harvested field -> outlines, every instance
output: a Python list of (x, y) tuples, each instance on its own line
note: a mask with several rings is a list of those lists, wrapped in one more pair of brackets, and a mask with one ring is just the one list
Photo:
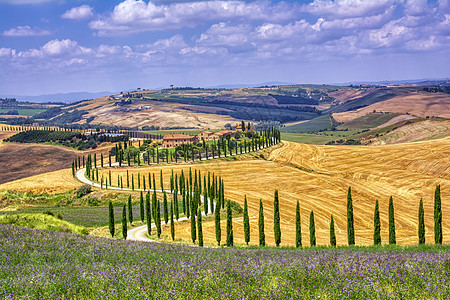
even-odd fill
[[(318, 244), (328, 244), (330, 214), (334, 215), (338, 245), (347, 244), (346, 231), (346, 205), (347, 187), (352, 186), (353, 203), (355, 219), (356, 241), (358, 245), (372, 245), (373, 229), (373, 212), (376, 199), (380, 201), (382, 236), (383, 244), (388, 241), (388, 198), (392, 195), (394, 200), (397, 236), (397, 243), (405, 245), (417, 244), (417, 211), (420, 198), (424, 200), (426, 231), (427, 242), (432, 242), (433, 226), (433, 198), (436, 185), (441, 184), (444, 236), (444, 243), (450, 242), (450, 213), (448, 193), (450, 186), (450, 138), (433, 141), (375, 147), (355, 146), (325, 146), (309, 145), (286, 142), (272, 151), (268, 160), (220, 161), (189, 165), (130, 168), (130, 172), (144, 174), (155, 172), (156, 182), (159, 183), (159, 169), (163, 170), (166, 189), (169, 185), (169, 178), (172, 167), (175, 172), (188, 171), (190, 167), (198, 169), (204, 174), (209, 171), (221, 176), (224, 180), (226, 197), (243, 205), (244, 195), (247, 195), (251, 227), (251, 244), (258, 244), (257, 224), (258, 220), (259, 198), (263, 201), (266, 221), (265, 225), (266, 241), (273, 246), (273, 194), (275, 189), (279, 190), (281, 215), (282, 245), (295, 245), (295, 209), (296, 201), (300, 201), (302, 222), (303, 244), (309, 245), (309, 212), (314, 210)], [(215, 244), (214, 221), (204, 221), (204, 239), (206, 243)], [(233, 223), (235, 243), (244, 244), (242, 218), (235, 218)], [(189, 241), (190, 225), (186, 222), (176, 226), (176, 236)], [(126, 176), (126, 170), (112, 168), (113, 185), (117, 182), (117, 175)], [(225, 241), (225, 221), (222, 221), (222, 241)]]
[(402, 113), (400, 114), (408, 113), (412, 115), (421, 117), (432, 116), (436, 116), (444, 118), (450, 118), (450, 95), (445, 94), (410, 93), (406, 95), (397, 96), (391, 99), (380, 102), (352, 111), (338, 113), (334, 113), (333, 116), (337, 122), (348, 122), (359, 117), (366, 115), (374, 111), (383, 112)]
[[(139, 105), (135, 105), (124, 107), (114, 106), (114, 103), (99, 103), (100, 106), (91, 108), (88, 114), (83, 117), (95, 117), (93, 123), (99, 123), (111, 125), (130, 126), (128, 127), (141, 126), (145, 126), (156, 125), (162, 127), (185, 127), (208, 128), (223, 128), (226, 123), (234, 124), (241, 121), (225, 115), (219, 115), (208, 113), (195, 112), (184, 109), (188, 105), (182, 105), (175, 103), (163, 102), (147, 100), (139, 102)], [(151, 109), (138, 110), (139, 106), (150, 106)], [(190, 109), (195, 110), (195, 107)]]
[(428, 120), (426, 121), (413, 123), (402, 126), (386, 134), (379, 137), (373, 142), (369, 145), (378, 145), (393, 144), (410, 142), (443, 138), (444, 137), (450, 136), (450, 121), (438, 121)]
[[(60, 146), (36, 144), (6, 143), (0, 142), (0, 165), (4, 171), (0, 173), (0, 184), (31, 176), (63, 169), (70, 168), (73, 160), (78, 156), (88, 155), (90, 153), (108, 153), (110, 147), (104, 147), (93, 150), (85, 151), (79, 151), (65, 147)], [(1, 137), (6, 138), (10, 133), (1, 133)]]
[(70, 168), (56, 171), (43, 174), (36, 175), (24, 178), (10, 182), (4, 183), (0, 185), (0, 191), (6, 190), (20, 192), (27, 192), (35, 194), (48, 193), (62, 193), (68, 190), (72, 190), (76, 189), (82, 185), (79, 181), (72, 177)]

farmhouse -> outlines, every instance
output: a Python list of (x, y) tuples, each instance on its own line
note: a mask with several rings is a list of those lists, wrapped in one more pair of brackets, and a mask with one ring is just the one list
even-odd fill
[(229, 138), (234, 138), (236, 132), (232, 130), (224, 130), (215, 133), (211, 135), (210, 140), (218, 140), (224, 138), (231, 137)]
[(203, 140), (208, 141), (212, 140), (211, 138), (213, 134), (213, 132), (211, 131), (202, 131), (204, 132), (200, 132), (197, 136), (200, 142), (200, 140)]
[(165, 136), (164, 134), (162, 146), (164, 148), (170, 148), (186, 144), (196, 144), (198, 140), (196, 136), (194, 136), (183, 134), (166, 134)]

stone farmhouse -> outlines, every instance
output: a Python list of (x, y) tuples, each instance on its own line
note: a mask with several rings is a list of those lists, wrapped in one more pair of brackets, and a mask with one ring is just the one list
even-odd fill
[(197, 136), (193, 136), (184, 134), (165, 134), (163, 138), (162, 147), (165, 148), (172, 148), (180, 145), (191, 144), (195, 144), (199, 141), (198, 140)]

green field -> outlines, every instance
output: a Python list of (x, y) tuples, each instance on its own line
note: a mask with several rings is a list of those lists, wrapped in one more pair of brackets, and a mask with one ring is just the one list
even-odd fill
[(339, 129), (348, 129), (352, 130), (363, 129), (371, 129), (383, 124), (400, 115), (401, 114), (395, 113), (372, 113), (355, 119), (346, 123), (342, 124), (337, 127)]
[(285, 127), (280, 129), (282, 132), (303, 133), (312, 132), (316, 132), (322, 130), (331, 129), (332, 125), (330, 118), (328, 115), (324, 115), (302, 123)]
[(295, 133), (287, 133), (283, 132), (282, 134), (281, 132), (281, 139), (284, 140), (292, 142), (310, 144), (324, 144), (335, 139), (333, 136), (327, 136), (319, 134), (315, 134)]
[(33, 116), (38, 113), (46, 111), (46, 109), (16, 109), (13, 108), (9, 109), (0, 109), (0, 113), (6, 113), (11, 110), (17, 110), (19, 114), (19, 115), (24, 116)]

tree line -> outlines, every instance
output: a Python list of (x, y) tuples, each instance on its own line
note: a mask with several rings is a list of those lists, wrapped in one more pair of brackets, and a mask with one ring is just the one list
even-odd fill
[[(209, 213), (214, 214), (215, 231), (216, 243), (220, 246), (222, 241), (221, 222), (221, 209), (225, 209), (226, 215), (226, 236), (225, 245), (230, 247), (234, 245), (233, 225), (232, 221), (233, 213), (233, 202), (225, 199), (223, 179), (212, 174), (212, 180), (208, 171), (208, 177), (204, 176), (203, 193), (203, 211), (201, 207), (202, 183), (200, 171), (195, 170), (193, 181), (191, 168), (186, 179), (182, 170), (180, 178), (172, 172), (170, 184), (173, 200), (168, 204), (167, 197), (163, 184), (161, 170), (161, 189), (163, 193), (163, 205), (162, 210), (156, 196), (155, 180), (153, 175), (153, 193), (150, 200), (150, 189), (146, 194), (144, 207), (144, 198), (142, 190), (140, 196), (140, 215), (141, 221), (146, 221), (148, 234), (151, 235), (151, 221), (155, 220), (157, 237), (160, 238), (161, 230), (161, 211), (163, 215), (165, 224), (168, 224), (170, 216), (170, 230), (172, 239), (175, 240), (174, 216), (177, 221), (180, 215), (177, 198), (180, 193), (182, 200), (182, 212), (190, 220), (191, 228), (191, 240), (195, 245), (197, 238), (199, 247), (203, 245), (202, 211), (205, 215)], [(443, 236), (440, 185), (436, 185), (434, 197), (434, 244), (442, 244)], [(351, 188), (349, 186), (347, 196), (347, 242), (349, 246), (355, 245), (355, 236), (353, 206)], [(281, 243), (280, 208), (278, 190), (275, 190), (273, 203), (274, 209), (273, 222), (275, 246), (279, 247)], [(388, 211), (389, 233), (388, 241), (389, 245), (396, 244), (396, 234), (393, 196), (389, 198)], [(378, 246), (382, 243), (379, 204), (377, 199), (374, 210), (373, 244)], [(260, 198), (258, 224), (259, 246), (266, 247), (264, 207)], [(420, 198), (418, 213), (418, 244), (425, 244), (425, 231), (423, 202)], [(297, 200), (295, 220), (295, 247), (302, 247), (302, 230), (300, 212), (300, 204)], [(250, 241), (250, 224), (249, 220), (247, 199), (244, 195), (243, 224), (244, 240), (247, 245)], [(314, 211), (310, 211), (309, 221), (309, 239), (311, 247), (316, 246), (316, 236)], [(329, 244), (334, 247), (337, 245), (334, 218), (330, 215)], [(109, 212), (110, 233), (114, 237), (114, 212), (111, 202)], [(131, 224), (133, 219), (132, 212), (131, 196), (128, 198), (128, 220)], [(125, 226), (123, 236), (126, 240), (126, 208), (124, 204), (122, 226)]]

